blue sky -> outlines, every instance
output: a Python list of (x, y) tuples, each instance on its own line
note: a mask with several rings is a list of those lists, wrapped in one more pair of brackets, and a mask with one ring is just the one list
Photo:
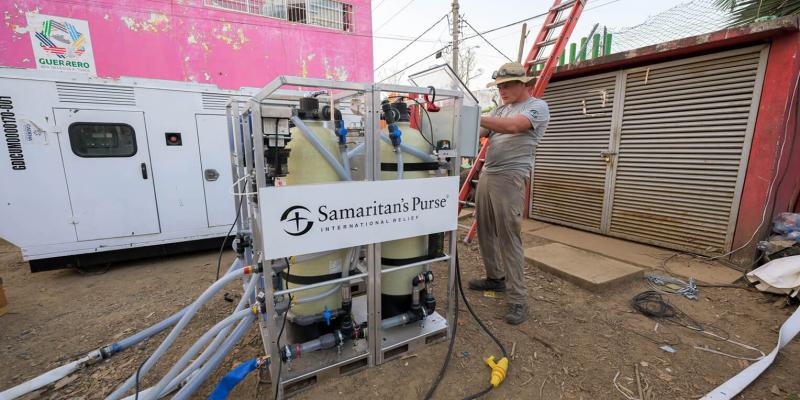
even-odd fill
[[(377, 67), (407, 44), (408, 40), (397, 40), (380, 37), (414, 38), (451, 10), (451, 0), (373, 0), (373, 35), (380, 36), (374, 39), (374, 62)], [(572, 36), (576, 38), (587, 35), (594, 23), (600, 23), (600, 30), (605, 25), (611, 30), (636, 25), (645, 21), (649, 17), (690, 0), (661, 0), (657, 2), (640, 0), (589, 0)], [(468, 22), (481, 32), (545, 12), (554, 2), (545, 0), (459, 0), (461, 13)], [(376, 71), (375, 76), (377, 81), (432, 52), (449, 42), (450, 34), (447, 22), (443, 21), (386, 66)], [(507, 60), (478, 37), (464, 42), (462, 46), (480, 46), (475, 49), (479, 68), (484, 69), (484, 74), (476, 78), (471, 88), (483, 87), (493, 70)], [(511, 58), (516, 58), (521, 28), (521, 24), (485, 35), (490, 42)], [(531, 31), (524, 53), (530, 48), (532, 39), (539, 31), (543, 18), (528, 21), (528, 27)], [(410, 69), (409, 73), (444, 62), (432, 57)], [(472, 31), (467, 27), (467, 35), (473, 35)]]

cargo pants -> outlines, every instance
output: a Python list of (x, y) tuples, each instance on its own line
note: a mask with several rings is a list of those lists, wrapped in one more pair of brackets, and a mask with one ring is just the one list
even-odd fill
[(524, 277), (524, 258), (521, 235), (522, 209), (525, 197), (525, 191), (528, 175), (515, 171), (490, 174), (486, 173), (481, 174), (476, 194), (476, 215), (477, 213), (479, 247), (483, 259), (487, 277), (491, 279), (505, 279), (508, 302), (514, 304), (527, 304), (527, 290)]

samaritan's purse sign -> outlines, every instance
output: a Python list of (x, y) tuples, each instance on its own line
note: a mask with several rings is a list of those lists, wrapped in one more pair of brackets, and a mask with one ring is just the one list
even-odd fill
[(88, 21), (82, 20), (33, 13), (27, 13), (28, 29), (30, 33), (35, 61), (37, 69), (88, 73), (93, 76), (97, 74), (89, 31)]
[(347, 182), (328, 184), (262, 188), (258, 195), (265, 206), (262, 212), (262, 222), (265, 257), (271, 259), (312, 253), (454, 230), (457, 225), (458, 177), (437, 177), (435, 178), (364, 182)]

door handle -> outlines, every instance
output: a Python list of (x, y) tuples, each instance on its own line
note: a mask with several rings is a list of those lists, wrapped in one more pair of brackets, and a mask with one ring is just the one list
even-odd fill
[(146, 163), (142, 163), (140, 164), (141, 168), (142, 178), (144, 179), (148, 179), (148, 176)]
[(219, 177), (220, 175), (218, 171), (214, 169), (205, 169), (204, 172), (204, 176), (206, 181), (216, 181)]
[(612, 157), (617, 155), (617, 152), (607, 151), (602, 151), (600, 154), (601, 158), (603, 158), (604, 162), (609, 163), (611, 162), (612, 158)]

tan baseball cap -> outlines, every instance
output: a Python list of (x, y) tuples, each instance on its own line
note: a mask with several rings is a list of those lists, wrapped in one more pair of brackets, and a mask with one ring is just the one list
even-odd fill
[(503, 64), (499, 69), (493, 72), (492, 77), (494, 81), (487, 84), (487, 87), (492, 87), (505, 82), (516, 81), (527, 83), (535, 78), (534, 77), (526, 76), (525, 69), (522, 64), (514, 62)]

